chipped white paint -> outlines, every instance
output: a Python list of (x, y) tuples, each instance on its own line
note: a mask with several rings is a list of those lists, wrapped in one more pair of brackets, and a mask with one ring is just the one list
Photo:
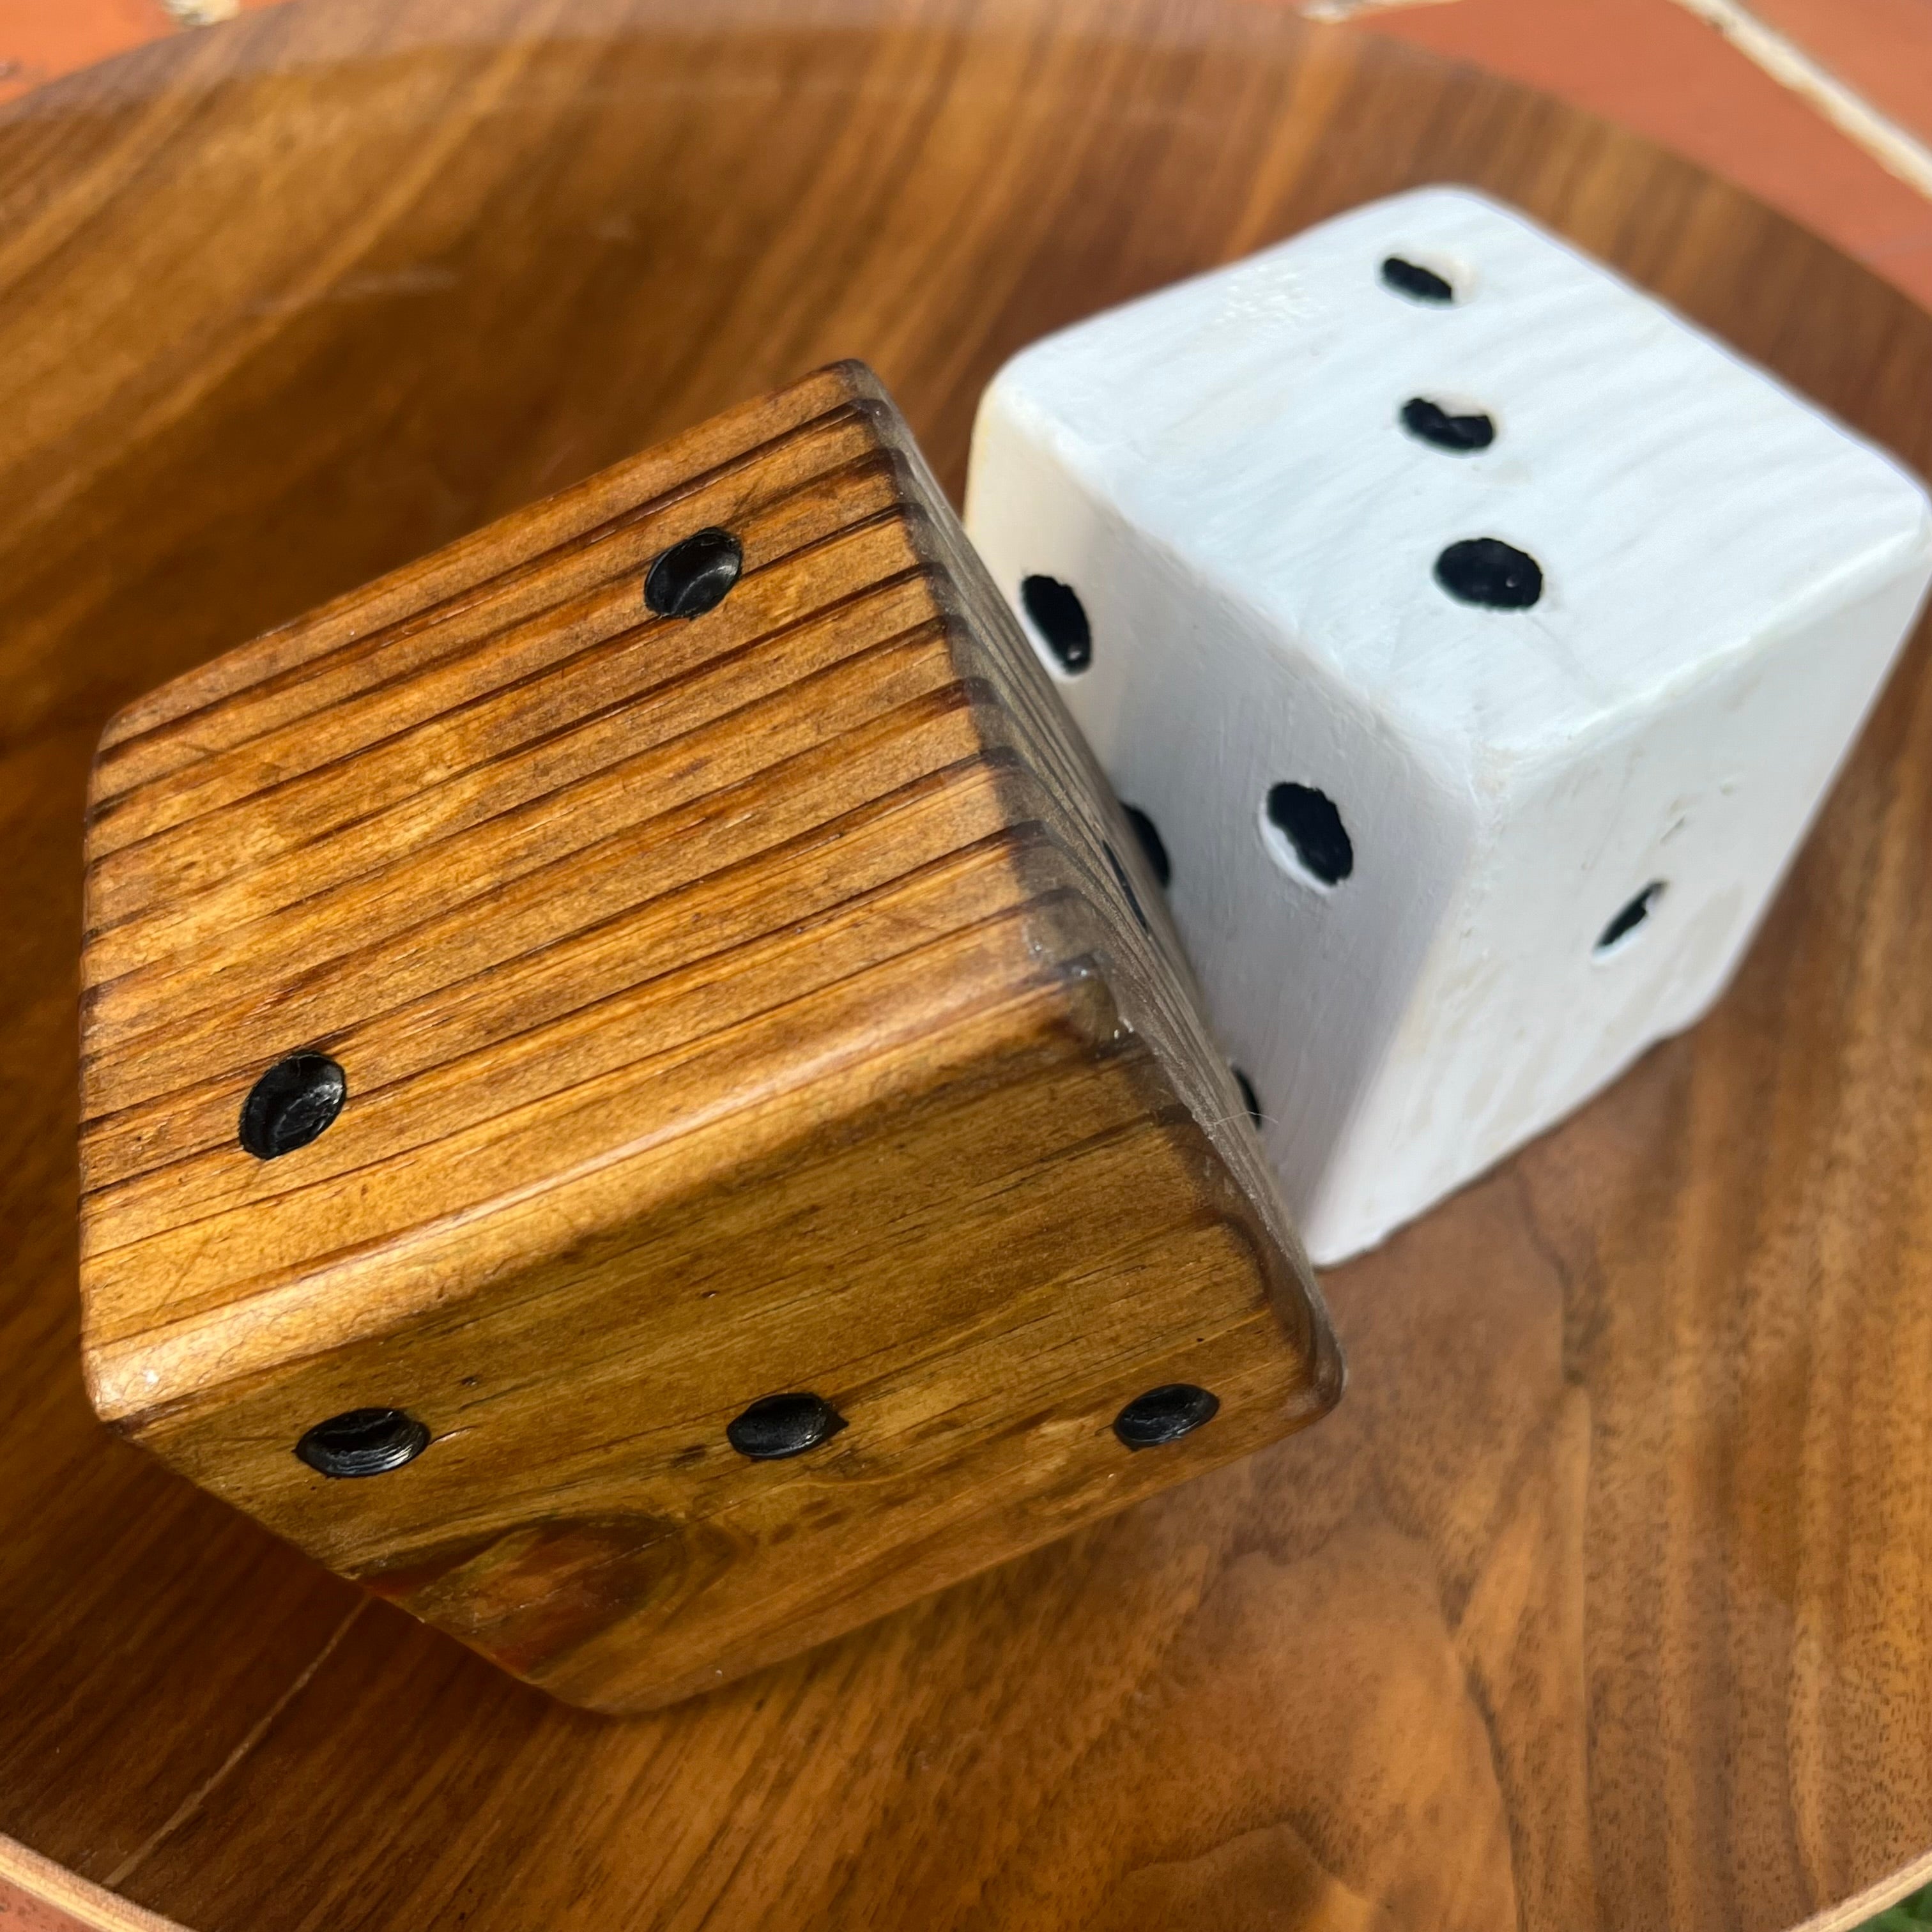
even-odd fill
[[(1034, 346), (1006, 366), (982, 401), (968, 493), (968, 526), (1016, 608), (1029, 575), (1071, 585), (1091, 625), (1091, 666), (1070, 676), (1029, 630), (1124, 799), (1150, 814), (1172, 858), (1172, 900), (1226, 1046), (1259, 1092), (1266, 1144), (1316, 1258), (1331, 1262), (1368, 1246), (1572, 1108), (1655, 1040), (1696, 1018), (1724, 986), (1912, 620), (1932, 571), (1932, 506), (1898, 466), (1671, 312), (1517, 215), (1466, 191), (1435, 188), (1363, 208), (1235, 266), (1157, 293)], [(1480, 608), (1450, 597), (1433, 570), (1449, 544), (1496, 537), (1538, 560), (1545, 586), (1533, 609)], [(1353, 871), (1330, 886), (1311, 876), (1264, 806), (1282, 782), (1333, 800), (1353, 844)], [(1450, 454), (1403, 428), (1402, 406), (1417, 397), (1496, 422), (1489, 448)], [(1380, 270), (1392, 255), (1439, 272), (1457, 299), (1430, 305), (1392, 290)], [(1654, 886), (1640, 923), (1600, 950), (1616, 916)]]

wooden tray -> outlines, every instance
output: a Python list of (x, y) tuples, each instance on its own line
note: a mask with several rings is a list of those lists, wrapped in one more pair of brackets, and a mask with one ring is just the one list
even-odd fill
[[(1932, 320), (1820, 242), (1679, 160), (1506, 84), (1236, 0), (310, 0), (134, 56), (28, 98), (0, 117), (0, 896), (5, 1254), (0, 1354), (0, 1832), (199, 1931), (721, 1928), (1484, 1932), (1849, 1925), (1921, 1875), (1932, 1840), (1932, 682), (1923, 638), (1895, 681), (1731, 997), (1563, 1130), (1328, 1285), (1354, 1376), (1341, 1413), (1311, 1434), (714, 1697), (629, 1724), (566, 1712), (320, 1571), (95, 1427), (79, 1388), (74, 1336), (74, 1010), (82, 776), (106, 711), (180, 668), (740, 398), (845, 353), (877, 365), (956, 490), (979, 387), (1006, 353), (1048, 328), (1371, 196), (1431, 179), (1474, 182), (1576, 237), (1925, 469), (1932, 464)], [(142, 1922), (67, 1886), (83, 1922)], [(46, 1868), (10, 1854), (0, 1870), (51, 1894)]]

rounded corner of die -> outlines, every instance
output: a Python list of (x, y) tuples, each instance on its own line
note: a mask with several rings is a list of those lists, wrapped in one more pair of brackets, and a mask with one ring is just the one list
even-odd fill
[(128, 1436), (135, 1432), (146, 1403), (141, 1392), (138, 1369), (130, 1375), (116, 1358), (115, 1352), (105, 1348), (89, 1335), (83, 1302), (82, 1330), (78, 1352), (83, 1388), (89, 1406), (98, 1422), (118, 1435)]
[(1309, 1424), (1322, 1419), (1337, 1408), (1347, 1393), (1351, 1374), (1348, 1358), (1311, 1276), (1304, 1286), (1310, 1301), (1314, 1328), (1306, 1420)]

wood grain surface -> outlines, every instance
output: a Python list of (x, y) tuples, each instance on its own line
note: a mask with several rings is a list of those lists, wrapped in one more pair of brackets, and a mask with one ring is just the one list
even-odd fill
[(200, 1931), (286, 1928), (1172, 1928), (1763, 1929), (1846, 1925), (1910, 1882), (1932, 1838), (1932, 1443), (1922, 1394), (1932, 1330), (1931, 679), (1922, 638), (1895, 679), (1731, 996), (1574, 1121), (1327, 1285), (1352, 1392), (1322, 1426), (715, 1696), (635, 1723), (562, 1712), (106, 1438), (87, 1414), (75, 1348), (74, 1088), (80, 822), (88, 753), (108, 712), (166, 676), (752, 392), (847, 353), (878, 368), (956, 493), (977, 390), (1003, 356), (1049, 327), (1406, 184), (1471, 181), (1573, 236), (1925, 469), (1932, 456), (1932, 321), (1824, 246), (1682, 162), (1497, 81), (1229, 1), (864, 0), (687, 9), (639, 0), (302, 0), (34, 96), (2, 122), (0, 596), (6, 1262), (0, 1414), (0, 1831)]
[[(1156, 881), (1065, 708), (875, 377), (847, 362), (748, 402), (172, 681), (110, 722), (90, 784), (82, 978), (81, 1345), (91, 1396), (104, 1420), (318, 1558), (574, 1704), (632, 1712), (718, 1688), (1317, 1420), (1340, 1394), (1342, 1366), (1232, 1073), (1209, 1036)], [(258, 1078), (292, 1054), (326, 1055), (348, 1099), (306, 1142), (260, 1159), (237, 1131)], [(371, 1414), (416, 1434), (413, 1456), (362, 1480), (332, 1480), (297, 1450), (316, 1424)], [(831, 1407), (837, 1430), (800, 1454), (740, 1456), (730, 1431), (755, 1402), (802, 1393)], [(1114, 1426), (1137, 1397), (1182, 1385), (1219, 1405), (1190, 1434), (1136, 1449)], [(650, 590), (694, 548), (730, 544), (732, 571), (701, 610)]]

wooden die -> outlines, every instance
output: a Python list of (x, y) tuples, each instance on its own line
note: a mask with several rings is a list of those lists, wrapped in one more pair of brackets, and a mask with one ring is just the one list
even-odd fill
[(1340, 1362), (1229, 1074), (1198, 1020), (1190, 980), (1134, 838), (876, 380), (848, 363), (727, 414), (186, 676), (125, 710), (106, 731), (92, 784), (83, 1015), (83, 1337), (99, 1412), (189, 1478), (526, 1678), (596, 1708), (645, 1709), (783, 1657), (1309, 1422), (1337, 1395)]

